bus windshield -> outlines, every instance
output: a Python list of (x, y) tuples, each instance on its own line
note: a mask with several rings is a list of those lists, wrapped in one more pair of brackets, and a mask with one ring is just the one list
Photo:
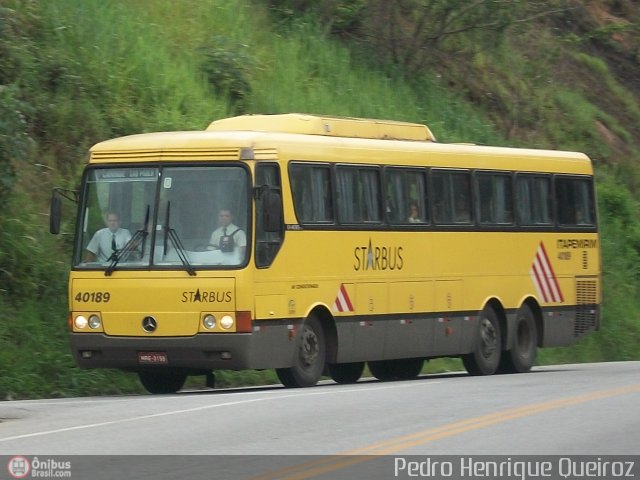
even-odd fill
[(195, 268), (237, 267), (246, 264), (249, 220), (249, 172), (242, 166), (207, 166), (98, 167), (89, 169), (86, 174), (74, 256), (74, 268), (103, 269), (109, 274), (116, 268), (160, 268), (187, 269), (192, 275)]

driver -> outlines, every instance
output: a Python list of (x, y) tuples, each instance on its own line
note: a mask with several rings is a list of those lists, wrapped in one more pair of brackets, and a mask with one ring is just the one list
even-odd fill
[(114, 211), (108, 211), (106, 218), (106, 227), (96, 231), (85, 250), (84, 261), (91, 262), (97, 260), (104, 263), (113, 259), (117, 254), (131, 238), (131, 233), (126, 229), (120, 228), (120, 217), (118, 213)]

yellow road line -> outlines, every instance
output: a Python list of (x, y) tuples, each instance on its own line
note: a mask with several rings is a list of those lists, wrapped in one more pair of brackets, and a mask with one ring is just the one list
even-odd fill
[(640, 392), (640, 384), (598, 391), (586, 394), (558, 399), (505, 410), (469, 419), (456, 422), (379, 442), (360, 448), (297, 465), (251, 478), (251, 480), (301, 480), (338, 470), (367, 461), (380, 455), (389, 455), (425, 443), (501, 423), (565, 407), (636, 392)]

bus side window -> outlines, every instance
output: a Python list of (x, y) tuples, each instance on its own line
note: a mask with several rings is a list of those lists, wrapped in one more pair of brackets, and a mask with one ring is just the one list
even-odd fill
[(340, 165), (337, 169), (337, 191), (339, 200), (337, 203), (340, 222), (348, 224), (369, 223), (382, 223), (382, 213), (380, 205), (379, 174), (378, 169), (371, 167), (347, 165)]
[[(256, 199), (256, 242), (255, 246), (256, 258), (256, 265), (259, 267), (266, 267), (272, 264), (282, 244), (284, 232), (282, 221), (279, 231), (274, 231), (273, 226), (265, 225), (265, 217), (263, 214), (268, 206), (270, 208), (278, 207), (282, 212), (281, 185), (280, 174), (277, 164), (272, 164), (267, 163), (257, 165), (256, 170), (256, 179), (255, 184), (257, 188)], [(280, 205), (273, 205), (273, 201), (279, 200)], [(274, 212), (267, 212), (270, 214)]]
[(558, 208), (558, 224), (565, 226), (593, 226), (595, 223), (595, 209), (593, 197), (591, 181), (586, 179), (572, 177), (556, 176), (555, 187), (556, 200)]
[(516, 199), (518, 218), (518, 223), (523, 226), (538, 226), (551, 225), (553, 222), (551, 202), (551, 177), (548, 175), (530, 174), (517, 174), (516, 179)]
[(295, 211), (299, 223), (306, 224), (329, 224), (334, 222), (334, 217), (332, 199), (331, 173), (329, 165), (316, 165), (300, 163), (292, 163), (289, 169)]
[(472, 222), (471, 207), (470, 182), (470, 176), (469, 172), (440, 169), (432, 170), (432, 182), (434, 209), (434, 221), (439, 224), (444, 225), (459, 225), (468, 224)]
[(392, 167), (385, 170), (385, 187), (387, 207), (387, 215), (391, 224), (426, 224), (429, 220), (429, 213), (426, 207), (426, 189), (424, 171), (416, 169)]
[(480, 224), (487, 225), (510, 225), (513, 221), (512, 191), (511, 188), (511, 177), (509, 174), (500, 172), (478, 172), (476, 176), (478, 220)]

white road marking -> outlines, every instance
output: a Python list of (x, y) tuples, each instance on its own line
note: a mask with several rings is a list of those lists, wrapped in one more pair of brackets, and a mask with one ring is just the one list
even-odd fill
[[(392, 385), (381, 386), (365, 388), (365, 384), (361, 388), (339, 389), (334, 389), (323, 391), (313, 391), (287, 394), (285, 395), (274, 395), (266, 397), (240, 400), (212, 405), (208, 405), (164, 412), (95, 423), (29, 433), (0, 438), (0, 442), (4, 442), (53, 434), (87, 429), (132, 422), (155, 418), (194, 412), (257, 402), (279, 400), (287, 398), (359, 392), (365, 391), (405, 388), (420, 386), (429, 386), (441, 383), (444, 383), (444, 379), (440, 381), (400, 382), (396, 382)], [(259, 392), (243, 392), (238, 395), (245, 395)]]

